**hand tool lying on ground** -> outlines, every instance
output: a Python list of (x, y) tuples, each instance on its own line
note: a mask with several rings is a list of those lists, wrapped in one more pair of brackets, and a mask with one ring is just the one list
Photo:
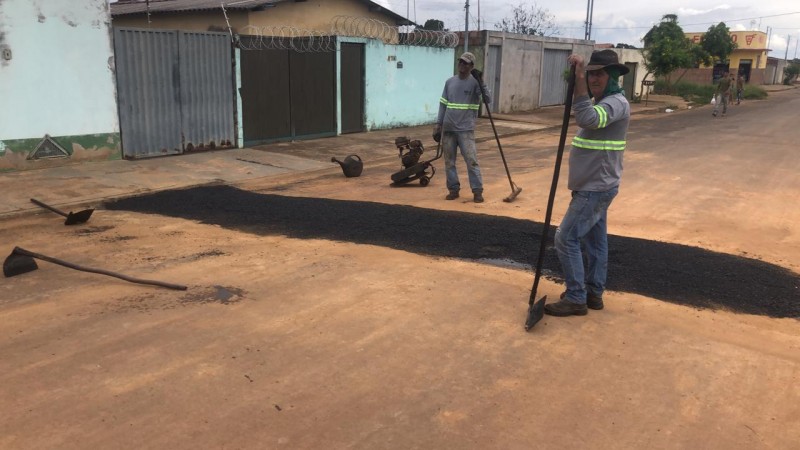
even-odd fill
[(71, 212), (65, 213), (38, 200), (31, 198), (30, 201), (39, 206), (45, 208), (62, 216), (66, 217), (64, 225), (72, 225), (82, 223), (84, 223), (89, 220), (94, 210), (95, 209), (88, 209), (80, 211), (76, 213)]
[(488, 104), (484, 90), (480, 72), (473, 68), (472, 74), (478, 82), (486, 109), (497, 143), (498, 147), (512, 191), (510, 195), (503, 199), (504, 202), (511, 202), (515, 199), (522, 189), (513, 182), (511, 176), (502, 148), (491, 113), (489, 104)]
[(105, 270), (86, 267), (71, 263), (51, 257), (29, 251), (19, 247), (15, 247), (11, 254), (5, 260), (3, 266), (3, 271), (6, 278), (36, 270), (38, 266), (33, 258), (43, 260), (77, 270), (82, 271), (101, 274), (110, 276), (134, 283), (152, 285), (163, 287), (176, 290), (187, 290), (186, 286), (150, 280), (140, 279), (135, 278)]
[(562, 159), (571, 112), (575, 81), (575, 66), (571, 66), (565, 103), (565, 107), (559, 144), (551, 187), (546, 211), (546, 215), (540, 242), (540, 247), (535, 272), (535, 277), (529, 300), (529, 308), (525, 325), (525, 330), (529, 331), (536, 323), (542, 319), (547, 296), (544, 296), (534, 303), (540, 279), (552, 213)]

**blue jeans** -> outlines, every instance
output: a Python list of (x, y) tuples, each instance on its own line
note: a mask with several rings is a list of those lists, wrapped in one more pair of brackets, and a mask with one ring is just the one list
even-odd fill
[(478, 161), (473, 131), (463, 131), (457, 132), (445, 131), (442, 136), (442, 146), (446, 172), (446, 182), (448, 190), (458, 192), (461, 188), (456, 167), (456, 147), (460, 148), (463, 157), (466, 164), (470, 186), (473, 192), (483, 192), (482, 178)]
[[(607, 210), (618, 192), (617, 187), (605, 192), (573, 191), (572, 198), (566, 214), (556, 232), (554, 240), (556, 250), (564, 272), (566, 287), (566, 300), (580, 304), (586, 304), (587, 292), (595, 296), (601, 297), (605, 289), (608, 265), (607, 218)], [(585, 251), (588, 268), (584, 272), (582, 246)]]

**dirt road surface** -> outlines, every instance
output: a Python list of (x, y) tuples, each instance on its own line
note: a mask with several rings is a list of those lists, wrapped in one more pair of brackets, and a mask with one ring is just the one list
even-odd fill
[[(503, 234), (495, 219), (531, 221), (530, 241), (536, 244), (552, 174), (557, 132), (515, 136), (503, 144), (515, 181), (524, 190), (513, 204), (500, 201), (511, 191), (492, 141), (480, 144), (487, 203), (446, 202), (443, 169), (427, 187), (390, 188), (387, 182), (399, 163), (391, 161), (367, 167), (360, 178), (346, 179), (336, 170), (266, 178), (222, 188), (237, 192), (225, 205), (199, 195), (169, 198), (159, 194), (112, 203), (82, 226), (64, 227), (48, 213), (0, 221), (3, 248), (20, 247), (86, 265), (190, 286), (186, 292), (154, 288), (40, 262), (39, 270), (0, 281), (0, 448), (509, 448), (793, 448), (800, 440), (800, 328), (797, 312), (800, 265), (800, 162), (796, 149), (800, 89), (732, 107), (728, 117), (712, 119), (709, 108), (639, 117), (632, 123), (621, 192), (610, 210), (610, 232), (618, 242), (636, 239), (639, 253), (615, 253), (637, 284), (606, 292), (606, 308), (583, 317), (546, 318), (527, 334), (522, 330), (533, 276), (524, 260), (503, 260), (513, 242), (496, 245), (491, 236)], [(251, 203), (277, 196), (298, 201), (281, 204), (297, 213), (306, 200), (366, 202), (381, 208), (352, 210), (358, 225), (344, 233), (310, 212), (304, 227), (284, 228), (278, 214), (255, 214)], [(428, 211), (412, 224), (422, 236), (441, 235), (402, 247), (394, 226), (411, 211)], [(782, 292), (783, 298), (753, 299), (754, 306), (729, 303), (725, 280), (758, 292)], [(463, 223), (484, 224), (473, 255), (452, 256)], [(708, 284), (697, 284), (692, 267), (709, 267), (684, 255), (740, 261), (708, 275)], [(555, 266), (538, 290), (552, 300), (563, 290)], [(678, 256), (681, 269), (654, 274), (643, 267)], [(554, 212), (554, 225), (562, 218), (569, 196), (563, 177)], [(298, 235), (316, 220), (322, 233)], [(452, 229), (435, 213), (451, 215)], [(651, 297), (648, 282), (659, 287)], [(682, 295), (667, 295), (671, 285)]]

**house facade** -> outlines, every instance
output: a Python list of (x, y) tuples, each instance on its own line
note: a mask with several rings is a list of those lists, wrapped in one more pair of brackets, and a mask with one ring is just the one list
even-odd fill
[[(183, 72), (168, 68), (173, 60), (199, 59), (197, 55), (186, 57), (181, 46), (185, 36), (200, 35), (206, 40), (213, 40), (213, 34), (224, 34), (230, 37), (231, 56), (203, 56), (207, 62), (198, 67), (229, 65), (233, 67), (231, 91), (235, 97), (231, 102), (220, 100), (224, 106), (235, 105), (234, 139), (227, 139), (228, 133), (219, 134), (211, 141), (189, 143), (194, 148), (221, 145), (252, 146), (276, 141), (315, 138), (340, 134), (431, 123), (436, 119), (441, 83), (452, 74), (454, 36), (442, 32), (437, 37), (451, 39), (417, 40), (397, 27), (411, 22), (371, 1), (357, 0), (295, 1), (291, 0), (257, 0), (226, 2), (207, 0), (164, 0), (157, 2), (127, 1), (111, 4), (115, 36), (123, 35), (116, 43), (118, 56), (132, 62), (117, 75), (121, 79), (127, 70), (136, 71), (147, 61), (162, 61), (160, 70), (151, 70), (118, 82), (120, 91), (134, 93), (153, 86), (169, 88), (169, 73), (179, 73), (178, 92), (183, 93)], [(179, 119), (187, 113), (207, 118), (213, 114), (219, 117), (208, 127), (229, 129), (222, 121), (227, 113), (208, 104), (201, 105), (206, 114), (196, 114), (197, 106), (187, 107), (182, 101), (177, 104), (156, 105), (154, 110), (137, 112), (121, 118), (124, 154), (132, 143), (138, 147), (134, 155), (156, 156), (161, 146), (166, 153), (187, 152), (187, 142), (178, 142), (190, 132)], [(140, 131), (144, 138), (158, 134), (142, 127), (163, 127), (164, 139), (157, 142), (127, 142), (125, 129)], [(176, 35), (163, 37), (177, 49), (160, 57), (147, 57), (151, 53), (161, 51), (166, 46), (152, 42), (165, 33)], [(164, 120), (149, 124), (144, 118), (173, 110), (178, 111), (165, 119), (173, 121), (164, 128)], [(121, 110), (128, 111), (127, 103), (137, 101), (136, 96), (121, 97)], [(153, 98), (173, 98), (177, 95), (159, 95), (155, 92)], [(133, 40), (132, 46), (121, 46), (121, 40)], [(146, 81), (159, 72), (163, 74), (159, 80)], [(227, 82), (221, 78), (217, 86), (224, 87)]]
[(147, 2), (143, 0), (121, 0), (110, 5), (115, 27), (169, 29), (200, 31), (228, 31), (228, 26), (233, 34), (253, 34), (248, 28), (282, 27), (299, 29), (316, 31), (326, 33), (331, 31), (331, 19), (340, 16), (374, 20), (396, 27), (411, 24), (407, 19), (369, 0), (259, 0), (237, 1), (211, 0), (176, 0)]
[[(731, 31), (730, 35), (733, 41), (737, 46), (729, 57), (727, 64), (714, 64), (713, 78), (718, 79), (722, 71), (726, 70), (743, 75), (748, 82), (765, 83), (765, 70), (767, 66), (767, 55), (769, 51), (767, 47), (767, 34), (760, 31)], [(693, 42), (699, 44), (705, 32), (685, 33), (685, 36)]]

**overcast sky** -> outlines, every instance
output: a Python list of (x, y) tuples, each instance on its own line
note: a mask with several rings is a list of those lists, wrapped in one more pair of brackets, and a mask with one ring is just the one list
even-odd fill
[[(771, 27), (772, 34), (768, 47), (772, 49), (769, 56), (783, 58), (787, 50), (787, 39), (791, 36), (788, 46), (788, 58), (800, 57), (800, 50), (795, 50), (800, 34), (800, 3), (796, 0), (734, 0), (725, 2), (714, 0), (665, 0), (658, 2), (635, 0), (594, 0), (591, 38), (599, 43), (624, 43), (640, 47), (643, 35), (666, 14), (675, 14), (684, 32), (701, 32), (722, 21), (733, 30), (747, 30), (758, 29), (767, 33), (767, 27)], [(465, 0), (372, 0), (403, 16), (408, 15), (411, 20), (423, 25), (428, 18), (442, 20), (447, 28), (453, 31), (463, 31), (465, 24)], [(587, 0), (537, 0), (536, 5), (552, 14), (560, 31), (558, 37), (584, 38), (585, 32), (584, 26), (587, 10)], [(478, 29), (478, 6), (480, 10), (481, 29), (495, 29), (495, 23), (511, 15), (512, 8), (523, 0), (470, 0), (470, 30)], [(534, 4), (531, 0), (524, 4)]]

